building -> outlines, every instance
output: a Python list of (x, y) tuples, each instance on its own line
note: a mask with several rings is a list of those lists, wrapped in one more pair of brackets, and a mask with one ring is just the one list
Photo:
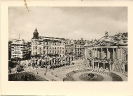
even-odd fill
[(47, 62), (48, 60), (50, 64), (52, 63), (57, 64), (61, 63), (63, 59), (65, 56), (65, 39), (63, 38), (57, 38), (51, 37), (39, 36), (38, 30), (36, 28), (35, 31), (33, 33), (33, 38), (31, 40), (31, 55), (34, 56), (38, 57), (42, 57), (46, 59)]
[(75, 45), (74, 40), (66, 39), (65, 42), (65, 49), (66, 61), (70, 62), (69, 63), (74, 60), (75, 60)]
[(30, 54), (27, 55), (27, 59), (30, 59), (31, 57), (31, 42), (27, 42), (28, 53)]
[(8, 41), (8, 59), (12, 58), (11, 57), (11, 45), (12, 41)]
[(86, 43), (85, 46), (85, 56), (88, 66), (91, 66), (93, 68), (100, 68), (102, 67), (104, 69), (109, 69), (111, 71), (123, 72), (127, 72), (128, 70), (128, 46), (127, 41), (128, 41), (127, 37), (127, 33), (120, 33), (116, 34), (113, 36), (109, 36), (107, 31), (106, 33), (105, 31), (105, 36), (104, 36), (98, 40), (94, 40), (94, 41), (90, 43)]
[(85, 55), (85, 47), (84, 49), (85, 42), (88, 40), (83, 40), (83, 38), (80, 39), (82, 40), (74, 40), (75, 52), (75, 58), (78, 59), (84, 59)]
[(14, 39), (11, 44), (11, 58), (17, 58), (15, 59), (19, 58), (22, 59), (26, 58), (29, 53), (28, 54), (28, 50), (27, 43), (23, 40), (25, 39)]
[(37, 30), (36, 28), (33, 34), (33, 37), (31, 41), (32, 45), (31, 43), (32, 47), (31, 46), (32, 54), (33, 55), (48, 56), (52, 57), (50, 56), (64, 57), (65, 53), (65, 39), (63, 38), (57, 38), (51, 37), (39, 36), (39, 34)]
[(80, 39), (82, 40), (74, 40), (66, 39), (66, 44), (65, 42), (66, 49), (65, 47), (66, 51), (66, 57), (67, 55), (70, 59), (71, 60), (67, 59), (70, 61), (82, 59), (84, 59), (85, 55), (84, 52), (85, 54), (85, 47), (84, 49), (85, 42), (88, 40), (83, 40), (83, 38)]

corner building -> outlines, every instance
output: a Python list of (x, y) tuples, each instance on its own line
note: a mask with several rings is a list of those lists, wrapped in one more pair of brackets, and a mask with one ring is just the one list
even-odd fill
[(29, 53), (28, 50), (27, 43), (22, 39), (14, 39), (11, 44), (11, 58), (19, 58), (23, 59), (26, 58)]
[(31, 40), (31, 51), (32, 49), (31, 55), (33, 56), (37, 55), (35, 56), (50, 57), (64, 57), (65, 55), (65, 39), (63, 38), (57, 38), (51, 37), (39, 36), (39, 34), (36, 28), (33, 34), (33, 38)]

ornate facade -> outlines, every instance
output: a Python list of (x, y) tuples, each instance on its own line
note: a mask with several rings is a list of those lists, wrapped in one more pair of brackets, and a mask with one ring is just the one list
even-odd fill
[(33, 34), (33, 38), (31, 40), (31, 46), (32, 44), (31, 48), (32, 52), (31, 53), (32, 55), (47, 56), (51, 57), (52, 56), (60, 57), (64, 57), (65, 53), (65, 39), (63, 38), (57, 38), (49, 37), (41, 36), (37, 35), (40, 34), (36, 31), (38, 30), (36, 28), (35, 31)]
[(105, 36), (104, 36), (98, 40), (94, 40), (93, 42), (88, 44), (87, 42), (85, 45), (85, 56), (88, 66), (91, 66), (93, 68), (100, 68), (102, 67), (104, 69), (109, 69), (111, 71), (123, 72), (127, 72), (128, 70), (128, 54), (127, 33), (119, 33), (113, 36), (109, 36), (107, 31), (106, 33), (105, 31)]
[(75, 42), (75, 58), (78, 59), (84, 59), (85, 55), (85, 48), (84, 47), (86, 40), (82, 40), (84, 39), (82, 37), (81, 40), (75, 40), (74, 44)]

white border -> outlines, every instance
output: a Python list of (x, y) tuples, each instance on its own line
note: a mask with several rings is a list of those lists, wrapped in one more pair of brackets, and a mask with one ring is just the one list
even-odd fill
[(100, 7), (107, 6), (127, 6), (128, 8), (128, 33), (129, 35), (128, 40), (129, 44), (128, 48), (129, 56), (128, 66), (129, 70), (128, 75), (128, 81), (120, 82), (74, 82), (58, 82), (60, 81), (52, 82), (53, 81), (45, 82), (40, 81), (32, 82), (14, 82), (8, 81), (8, 35), (8, 6), (24, 6), (24, 1), (5, 1), (3, 0), (1, 6), (1, 52), (1, 92), (0, 90), (1, 95), (60, 95), (79, 96), (107, 96), (132, 96), (133, 94), (133, 82), (132, 84), (133, 78), (133, 65), (132, 61), (133, 53), (132, 49), (133, 49), (132, 39), (133, 25), (133, 2), (131, 1), (89, 1), (91, 2), (85, 1), (40, 1), (42, 0), (36, 1), (27, 1), (28, 6), (89, 6), (102, 6)]

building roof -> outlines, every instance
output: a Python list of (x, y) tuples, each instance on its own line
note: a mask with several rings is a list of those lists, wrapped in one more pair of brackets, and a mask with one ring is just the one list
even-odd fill
[(89, 47), (94, 46), (114, 46), (119, 45), (120, 46), (127, 45), (127, 36), (126, 38), (127, 34), (125, 32), (123, 36), (123, 33), (119, 33), (114, 35), (115, 36), (109, 36), (107, 31), (106, 33), (105, 31), (105, 36), (104, 36), (98, 40), (94, 40), (94, 41), (88, 43), (88, 45), (86, 42), (85, 46), (91, 46)]
[(25, 40), (23, 39), (14, 39), (11, 44), (26, 44)]

